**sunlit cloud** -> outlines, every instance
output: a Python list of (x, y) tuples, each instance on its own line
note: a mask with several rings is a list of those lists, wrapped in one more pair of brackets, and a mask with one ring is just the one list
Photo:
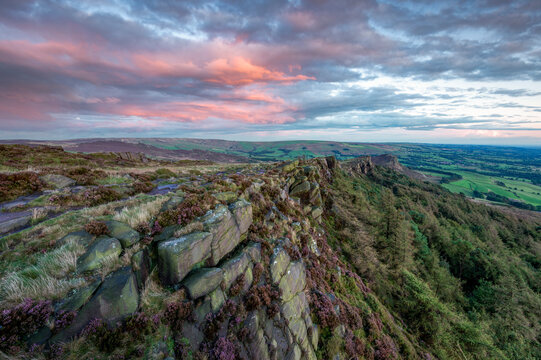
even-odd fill
[(251, 134), (267, 139), (300, 138), (376, 141), (497, 142), (539, 144), (541, 124), (541, 46), (540, 38), (541, 6), (537, 1), (455, 3), (447, 0), (430, 4), (389, 0), (298, 2), (267, 1), (259, 2), (185, 1), (165, 4), (153, 1), (78, 2), (54, 1), (9, 1), (0, 8), (0, 125), (1, 137), (37, 137), (148, 136), (190, 136), (244, 139)]

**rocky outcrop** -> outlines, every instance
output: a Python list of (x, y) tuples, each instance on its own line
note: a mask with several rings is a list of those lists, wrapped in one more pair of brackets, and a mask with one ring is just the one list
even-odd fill
[(349, 166), (353, 172), (359, 174), (366, 175), (370, 174), (373, 170), (374, 169), (374, 165), (370, 156), (362, 156), (352, 160), (349, 164)]
[(64, 342), (78, 335), (88, 324), (92, 319), (102, 319), (111, 325), (115, 325), (120, 320), (135, 312), (139, 305), (139, 297), (135, 275), (133, 273), (131, 267), (125, 267), (115, 272), (105, 279), (101, 285), (88, 302), (81, 309), (71, 325), (53, 337), (50, 342)]
[(131, 161), (138, 162), (146, 163), (150, 161), (150, 160), (144, 153), (138, 152), (113, 152), (112, 154), (116, 156), (121, 160)]
[(163, 241), (158, 244), (158, 266), (161, 281), (167, 285), (172, 285), (180, 283), (184, 278), (192, 269), (196, 265), (202, 262), (210, 257), (213, 235), (208, 232), (195, 232), (184, 236)]
[[(173, 285), (180, 283), (191, 270), (205, 264), (215, 266), (227, 255), (237, 247), (241, 240), (241, 235), (247, 231), (252, 222), (252, 207), (249, 202), (241, 200), (235, 202), (229, 206), (220, 205), (203, 216), (200, 220), (204, 228), (205, 232), (196, 232), (177, 238), (163, 240), (164, 236), (160, 235), (160, 241), (157, 247), (160, 278), (164, 284)], [(177, 227), (163, 230), (172, 236)]]

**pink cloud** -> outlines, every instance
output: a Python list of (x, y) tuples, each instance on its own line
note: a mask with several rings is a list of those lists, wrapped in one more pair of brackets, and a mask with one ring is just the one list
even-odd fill
[[(50, 118), (51, 113), (72, 113), (80, 109), (86, 112), (108, 115), (112, 114), (167, 119), (178, 121), (203, 121), (209, 118), (216, 118), (253, 123), (281, 123), (293, 121), (292, 113), (297, 111), (297, 107), (287, 104), (284, 100), (269, 93), (265, 86), (272, 84), (286, 86), (299, 81), (316, 79), (314, 77), (290, 73), (301, 68), (292, 63), (287, 74), (268, 65), (259, 64), (246, 55), (247, 46), (238, 44), (238, 52), (234, 49), (236, 45), (217, 41), (206, 44), (199, 44), (200, 52), (173, 49), (169, 52), (146, 53), (107, 49), (95, 43), (91, 47), (83, 43), (53, 42), (34, 43), (27, 41), (0, 41), (0, 55), (2, 62), (46, 73), (55, 79), (61, 77), (63, 82), (76, 81), (81, 85), (88, 84), (101, 86), (134, 88), (140, 85), (148, 89), (170, 88), (178, 84), (178, 80), (188, 79), (226, 87), (203, 101), (172, 101), (166, 97), (144, 98), (145, 106), (134, 103), (140, 98), (129, 99), (129, 94), (123, 98), (107, 96), (102, 97), (93, 95), (87, 98), (69, 85), (60, 93), (55, 93), (51, 88), (35, 89), (31, 81), (14, 89), (0, 89), (4, 92), (9, 91), (19, 99), (15, 107), (12, 100), (0, 102), (0, 111), (15, 118), (40, 119)], [(258, 89), (246, 89), (247, 85), (257, 85)], [(77, 104), (85, 104), (84, 108), (78, 108)]]

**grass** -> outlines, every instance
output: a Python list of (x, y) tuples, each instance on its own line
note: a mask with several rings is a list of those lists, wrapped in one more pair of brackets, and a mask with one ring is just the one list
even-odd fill
[(9, 272), (0, 279), (0, 308), (4, 308), (11, 305), (21, 302), (24, 298), (43, 299), (57, 299), (67, 294), (71, 289), (79, 287), (86, 283), (84, 279), (80, 278), (69, 278), (67, 275), (75, 270), (78, 257), (84, 253), (85, 249), (82, 245), (78, 244), (68, 243), (59, 248), (53, 250), (36, 256), (36, 263), (16, 271)]
[[(461, 180), (455, 181), (448, 184), (442, 184), (442, 186), (455, 193), (464, 193), (465, 195), (472, 196), (475, 190), (484, 193), (493, 192), (511, 199), (520, 200), (536, 206), (541, 204), (541, 188), (525, 181), (513, 180), (501, 177), (494, 177), (466, 171), (453, 171), (463, 177)], [(495, 184), (496, 180), (505, 183), (505, 187)]]
[(168, 196), (159, 196), (155, 199), (132, 206), (128, 207), (124, 207), (121, 211), (113, 216), (115, 220), (126, 223), (131, 227), (134, 228), (141, 224), (148, 224), (152, 218), (156, 217), (162, 206), (169, 198)]

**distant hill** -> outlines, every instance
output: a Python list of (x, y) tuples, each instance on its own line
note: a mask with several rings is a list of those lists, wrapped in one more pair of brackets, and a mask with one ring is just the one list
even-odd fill
[(397, 171), (423, 181), (441, 182), (442, 186), (454, 193), (461, 193), (467, 196), (531, 210), (541, 210), (541, 148), (500, 146), (426, 144), (400, 143), (366, 143), (304, 140), (263, 142), (231, 141), (214, 139), (164, 138), (103, 138), (101, 139), (79, 139), (55, 141), (11, 140), (0, 143), (16, 143), (32, 145), (40, 144), (61, 146), (67, 151), (88, 153), (105, 152), (123, 152), (142, 153), (151, 158), (159, 160), (205, 160), (222, 163), (243, 163), (263, 161), (277, 161), (292, 160), (300, 157), (308, 159), (323, 156), (334, 156), (339, 160), (346, 160), (365, 155), (384, 155), (378, 160), (374, 160), (375, 164), (392, 168)]

